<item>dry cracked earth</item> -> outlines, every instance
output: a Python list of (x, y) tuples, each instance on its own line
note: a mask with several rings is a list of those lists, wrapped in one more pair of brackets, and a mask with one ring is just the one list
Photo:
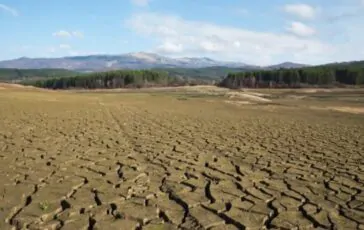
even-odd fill
[(278, 106), (258, 105), (235, 106), (214, 98), (192, 97), (183, 99), (165, 94), (87, 93), (70, 93), (2, 90), (0, 97), (0, 229), (209, 229), (213, 230), (226, 229), (364, 229), (364, 115)]

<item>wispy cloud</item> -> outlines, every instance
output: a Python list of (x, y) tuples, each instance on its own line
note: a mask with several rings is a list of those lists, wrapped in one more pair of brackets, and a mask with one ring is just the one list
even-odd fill
[(69, 38), (73, 37), (82, 38), (84, 37), (83, 33), (79, 31), (72, 31), (60, 30), (58, 31), (53, 33), (52, 35), (56, 37), (60, 37)]
[(2, 10), (7, 12), (11, 14), (16, 17), (17, 16), (19, 16), (19, 14), (17, 10), (9, 6), (2, 4), (0, 4), (0, 9), (2, 9)]
[(299, 3), (297, 4), (288, 4), (283, 7), (283, 10), (287, 13), (292, 15), (297, 16), (304, 19), (313, 19), (315, 18), (318, 10), (311, 6), (306, 4)]
[(364, 17), (364, 0), (355, 0), (355, 1), (344, 4), (339, 4), (334, 7), (332, 7), (331, 11), (328, 10), (324, 18), (325, 22), (332, 24), (333, 23), (340, 22), (351, 19), (363, 22), (362, 19), (358, 19)]
[(177, 44), (167, 41), (164, 42), (164, 43), (158, 46), (156, 50), (161, 53), (178, 53), (183, 52), (183, 45), (181, 44)]
[(294, 21), (290, 23), (290, 25), (285, 29), (292, 33), (299, 36), (306, 37), (314, 35), (317, 32), (313, 28), (301, 22), (295, 21)]
[(363, 17), (364, 15), (361, 9), (358, 9), (353, 11), (347, 12), (342, 12), (338, 14), (330, 16), (329, 15), (326, 19), (327, 22), (331, 23), (335, 23), (335, 22), (347, 19), (359, 17)]
[(313, 62), (323, 62), (322, 58), (326, 61), (334, 47), (324, 42), (307, 35), (315, 33), (309, 27), (301, 24), (295, 24), (291, 25), (292, 32), (301, 36), (279, 33), (263, 32), (237, 27), (225, 26), (199, 21), (190, 21), (177, 16), (152, 13), (134, 14), (127, 22), (127, 26), (134, 31), (151, 38), (156, 42), (155, 51), (175, 56), (202, 56), (206, 55), (227, 60), (241, 61), (254, 64), (263, 65), (270, 64), (279, 60), (289, 60), (294, 58), (294, 54), (300, 54), (300, 60), (293, 60), (307, 62), (308, 59)]
[(151, 0), (131, 0), (131, 2), (132, 4), (140, 7), (144, 7), (148, 6)]

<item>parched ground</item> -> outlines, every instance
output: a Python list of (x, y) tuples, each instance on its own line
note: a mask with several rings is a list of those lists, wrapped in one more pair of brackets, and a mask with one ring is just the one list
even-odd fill
[(177, 90), (173, 92), (147, 90), (139, 92), (51, 92), (28, 89), (3, 87), (0, 91), (0, 229), (243, 229), (364, 229), (364, 114), (360, 112), (364, 104), (363, 93), (303, 92), (280, 91), (248, 92), (230, 92), (200, 88)]

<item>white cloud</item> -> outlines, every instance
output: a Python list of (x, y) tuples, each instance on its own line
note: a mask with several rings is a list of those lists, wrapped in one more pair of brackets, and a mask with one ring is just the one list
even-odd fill
[(235, 47), (239, 48), (241, 45), (242, 44), (238, 41), (234, 41), (234, 43), (233, 43)]
[(14, 16), (19, 16), (19, 14), (17, 10), (13, 8), (3, 4), (0, 4), (0, 9), (4, 10), (4, 11), (8, 12)]
[(174, 44), (176, 43), (165, 41), (167, 42), (165, 42), (157, 47), (158, 52), (163, 53), (168, 53), (166, 54), (175, 53), (179, 53), (183, 51), (183, 45), (181, 44)]
[(144, 7), (149, 5), (150, 0), (131, 0), (131, 3), (137, 6)]
[(303, 18), (304, 19), (313, 19), (315, 18), (318, 10), (311, 6), (306, 4), (299, 3), (297, 4), (288, 4), (283, 7), (283, 9), (286, 13)]
[(305, 37), (314, 35), (316, 33), (315, 29), (312, 28), (301, 22), (293, 21), (295, 22), (291, 22), (289, 26), (286, 29), (292, 33), (299, 36)]
[(211, 23), (195, 21), (189, 21), (179, 17), (175, 16), (151, 13), (141, 13), (133, 15), (130, 19), (126, 21), (126, 25), (134, 31), (150, 38), (154, 38), (157, 43), (155, 51), (163, 50), (167, 53), (180, 56), (197, 56), (207, 55), (219, 59), (239, 61), (254, 64), (271, 64), (272, 60), (279, 60), (284, 61), (293, 59), (297, 53), (304, 63), (313, 62), (320, 62), (329, 56), (333, 51), (333, 47), (316, 39), (279, 33), (260, 32), (241, 28), (216, 25)]
[(224, 46), (223, 42), (218, 42), (207, 39), (205, 40), (200, 41), (199, 46), (203, 51), (212, 52), (219, 52), (223, 51), (225, 47)]
[(78, 31), (74, 31), (70, 32), (65, 30), (60, 30), (58, 31), (53, 33), (52, 35), (56, 37), (60, 37), (69, 38), (73, 37), (82, 38), (84, 36), (82, 32)]

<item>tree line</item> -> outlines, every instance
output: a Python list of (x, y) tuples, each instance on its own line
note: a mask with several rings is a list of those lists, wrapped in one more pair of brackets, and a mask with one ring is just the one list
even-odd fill
[(202, 80), (196, 80), (170, 76), (167, 71), (139, 70), (118, 70), (116, 71), (100, 72), (68, 77), (63, 77), (24, 82), (23, 83), (27, 85), (31, 85), (42, 88), (57, 89), (82, 88), (87, 89), (92, 89), (103, 88), (107, 89), (116, 88), (137, 88), (159, 86), (171, 86), (194, 85), (207, 84), (207, 82)]
[(229, 88), (256, 87), (291, 88), (314, 86), (314, 85), (321, 86), (359, 85), (364, 85), (364, 67), (358, 67), (344, 66), (326, 65), (328, 66), (309, 67), (294, 69), (261, 70), (233, 73), (229, 73), (219, 84), (220, 86)]
[(73, 71), (62, 69), (26, 69), (4, 68), (0, 68), (0, 81), (5, 82), (17, 82), (27, 80), (42, 79), (46, 78), (65, 77), (75, 76), (76, 75), (80, 73), (78, 73)]
[(234, 88), (249, 87), (253, 87), (265, 88), (269, 87), (276, 88), (293, 88), (319, 86), (325, 86), (332, 87), (346, 85), (364, 85), (364, 66), (360, 64), (353, 65), (348, 64), (342, 65), (330, 65), (292, 69), (258, 70), (250, 70), (238, 72), (229, 72), (227, 76), (217, 83), (213, 80), (190, 78), (183, 76), (171, 75), (170, 72), (162, 70), (120, 70), (82, 74), (72, 76), (34, 80), (23, 82), (23, 84), (44, 88), (57, 89), (82, 88), (88, 89), (105, 88), (131, 88), (174, 86), (214, 84), (223, 87)]

